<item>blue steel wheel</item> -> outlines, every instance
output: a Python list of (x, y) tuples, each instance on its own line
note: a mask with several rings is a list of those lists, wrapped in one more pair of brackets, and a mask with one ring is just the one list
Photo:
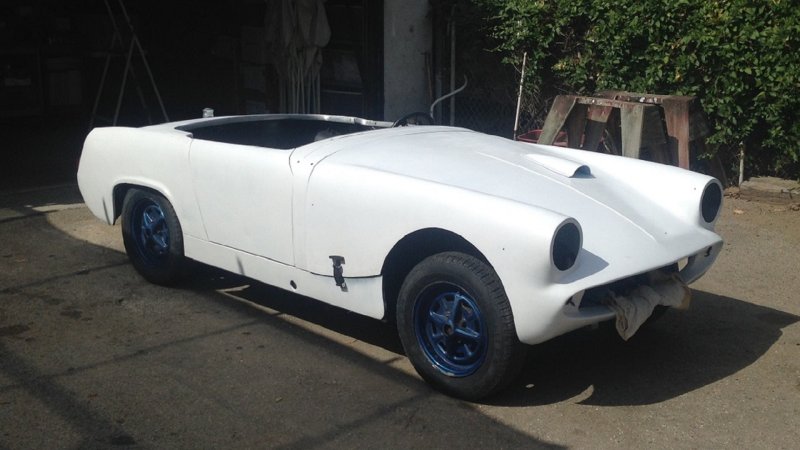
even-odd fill
[(403, 282), (397, 300), (397, 328), (406, 354), (420, 376), (437, 389), (460, 398), (475, 400), (488, 396), (504, 388), (516, 377), (523, 364), (526, 348), (517, 338), (511, 307), (500, 280), (493, 268), (478, 258), (459, 252), (444, 252), (428, 257), (414, 267)]
[(437, 283), (425, 289), (415, 303), (414, 310), (414, 330), (420, 345), (427, 358), (444, 374), (455, 377), (464, 377), (472, 374), (480, 367), (485, 358), (487, 343), (486, 327), (480, 309), (474, 300), (459, 287), (448, 283)]
[(164, 214), (160, 206), (151, 200), (144, 200), (136, 204), (132, 219), (134, 220), (133, 226), (136, 231), (135, 238), (136, 248), (141, 258), (151, 265), (157, 265), (168, 256), (170, 239), (169, 236), (169, 231)]
[(162, 195), (148, 190), (130, 189), (124, 198), (122, 213), (122, 233), (126, 251), (134, 267), (144, 278), (153, 283), (165, 285), (177, 281), (182, 274), (184, 266), (182, 231), (173, 207)]

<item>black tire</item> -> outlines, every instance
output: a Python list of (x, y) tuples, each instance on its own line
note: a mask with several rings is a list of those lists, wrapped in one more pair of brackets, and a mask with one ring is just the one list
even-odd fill
[(518, 339), (509, 302), (499, 278), (492, 268), (477, 258), (459, 252), (445, 252), (428, 257), (412, 269), (401, 287), (397, 303), (397, 321), (398, 331), (406, 354), (420, 376), (437, 389), (456, 397), (469, 400), (477, 400), (503, 389), (517, 376), (524, 362), (526, 348)]
[(124, 245), (129, 258), (136, 271), (150, 282), (161, 285), (170, 285), (179, 280), (183, 273), (185, 265), (184, 251), (181, 226), (172, 205), (161, 195), (150, 190), (130, 189), (125, 196), (122, 209), (121, 226)]

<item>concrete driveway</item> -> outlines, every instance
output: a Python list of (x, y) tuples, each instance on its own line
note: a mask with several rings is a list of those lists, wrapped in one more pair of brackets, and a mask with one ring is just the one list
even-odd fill
[(191, 281), (172, 289), (149, 285), (134, 272), (122, 250), (119, 228), (105, 226), (87, 211), (73, 185), (0, 194), (0, 448), (105, 448), (119, 446), (150, 448), (321, 447), (346, 448), (528, 448), (551, 447), (598, 448), (797, 448), (800, 430), (800, 213), (783, 208), (727, 198), (719, 228), (727, 243), (715, 268), (696, 284), (692, 306), (687, 312), (671, 311), (625, 344), (609, 329), (581, 330), (531, 349), (523, 374), (510, 389), (480, 405), (454, 400), (431, 390), (419, 379), (403, 355), (393, 327), (204, 266), (197, 266)]

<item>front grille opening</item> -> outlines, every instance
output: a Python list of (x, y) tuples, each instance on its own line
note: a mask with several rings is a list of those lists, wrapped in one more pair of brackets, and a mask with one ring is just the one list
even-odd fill
[(654, 280), (662, 279), (674, 273), (679, 271), (680, 261), (659, 269), (625, 278), (608, 284), (594, 287), (586, 290), (579, 306), (579, 309), (588, 308), (605, 305), (605, 300), (609, 298), (612, 293), (617, 296), (627, 296), (636, 288), (643, 285), (651, 285)]

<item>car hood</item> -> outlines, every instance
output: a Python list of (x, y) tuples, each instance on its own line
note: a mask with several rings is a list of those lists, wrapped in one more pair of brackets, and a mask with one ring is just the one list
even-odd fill
[[(582, 226), (585, 250), (598, 255), (619, 255), (622, 264), (628, 259), (632, 266), (641, 267), (641, 254), (649, 252), (654, 265), (669, 263), (696, 253), (698, 249), (721, 241), (715, 233), (673, 208), (674, 203), (660, 202), (641, 182), (640, 170), (654, 171), (652, 163), (590, 152), (523, 143), (461, 129), (438, 127), (409, 127), (405, 129), (382, 130), (339, 139), (322, 163), (326, 165), (353, 165), (452, 186), (508, 199), (575, 218)], [(689, 190), (698, 194), (686, 197), (699, 207), (700, 193), (711, 178), (671, 166), (657, 165), (658, 178), (651, 181), (669, 187), (672, 183), (676, 192)], [(470, 205), (452, 205), (457, 209)]]

